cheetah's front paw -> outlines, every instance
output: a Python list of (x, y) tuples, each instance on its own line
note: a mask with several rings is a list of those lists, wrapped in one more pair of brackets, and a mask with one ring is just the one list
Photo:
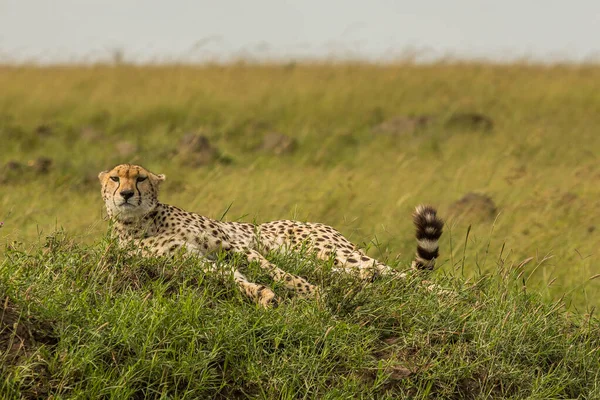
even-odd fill
[(269, 308), (277, 306), (278, 302), (277, 298), (274, 292), (268, 288), (264, 288), (260, 293), (257, 299), (257, 303), (263, 307), (265, 308)]

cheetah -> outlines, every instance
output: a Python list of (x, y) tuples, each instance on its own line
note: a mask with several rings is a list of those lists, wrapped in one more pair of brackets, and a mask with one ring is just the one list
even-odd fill
[[(318, 288), (303, 278), (284, 271), (265, 258), (266, 254), (273, 251), (298, 251), (302, 248), (307, 249), (319, 259), (326, 260), (332, 259), (336, 271), (356, 273), (364, 280), (371, 280), (377, 275), (402, 274), (366, 254), (332, 227), (319, 223), (282, 220), (256, 224), (216, 220), (159, 202), (158, 198), (159, 186), (165, 179), (165, 175), (153, 173), (139, 165), (122, 164), (98, 174), (108, 217), (113, 220), (112, 230), (121, 246), (132, 245), (144, 256), (172, 255), (180, 251), (206, 260), (207, 271), (219, 272), (214, 262), (216, 255), (220, 252), (239, 255), (249, 262), (257, 262), (272, 278), (300, 297), (308, 298), (318, 296)], [(438, 255), (438, 240), (442, 233), (443, 223), (432, 206), (419, 205), (414, 212), (413, 219), (416, 227), (417, 249), (411, 268), (419, 270), (432, 270)], [(266, 307), (276, 303), (276, 294), (267, 286), (249, 281), (239, 270), (232, 268), (231, 273), (240, 290), (255, 302)]]

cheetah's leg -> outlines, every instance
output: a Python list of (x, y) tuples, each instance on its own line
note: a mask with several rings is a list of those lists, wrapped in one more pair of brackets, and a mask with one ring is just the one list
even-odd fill
[(241, 291), (254, 301), (260, 305), (264, 307), (268, 307), (274, 304), (276, 301), (275, 293), (270, 289), (264, 285), (253, 283), (247, 280), (247, 278), (237, 270), (234, 270), (234, 279), (238, 286)]
[(237, 269), (233, 268), (229, 269), (229, 270), (221, 268), (213, 261), (204, 258), (205, 262), (204, 272), (212, 273), (224, 277), (230, 273), (233, 273), (234, 280), (241, 292), (258, 304), (264, 307), (268, 307), (276, 303), (276, 296), (274, 292), (264, 285), (251, 282), (241, 273)]
[(143, 239), (137, 243), (142, 251), (142, 255), (146, 256), (172, 254), (176, 253), (180, 248), (184, 249), (186, 254), (193, 257), (198, 258), (204, 261), (204, 272), (218, 275), (224, 277), (229, 273), (233, 273), (234, 280), (241, 292), (263, 307), (267, 307), (273, 304), (276, 300), (275, 292), (263, 285), (251, 282), (235, 268), (231, 268), (229, 272), (219, 267), (212, 261), (206, 258), (198, 247), (181, 240), (174, 240), (170, 239), (169, 243), (169, 247), (163, 247), (152, 252), (147, 249), (147, 240)]
[(302, 278), (284, 271), (273, 264), (266, 259), (259, 253), (255, 250), (250, 249), (246, 251), (246, 255), (249, 262), (257, 261), (261, 267), (266, 270), (275, 281), (282, 282), (287, 289), (292, 290), (302, 297), (307, 298), (318, 295), (318, 288)]
[(339, 250), (339, 249), (335, 251), (335, 263), (338, 267), (335, 270), (341, 270), (347, 273), (351, 273), (357, 274), (361, 279), (370, 281), (380, 275), (397, 275), (401, 277), (406, 275), (396, 271), (390, 267), (382, 263), (377, 260), (366, 255), (361, 251), (355, 251)]

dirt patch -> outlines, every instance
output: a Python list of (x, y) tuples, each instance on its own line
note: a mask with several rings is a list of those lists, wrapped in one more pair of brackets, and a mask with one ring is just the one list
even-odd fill
[(494, 122), (491, 117), (480, 113), (472, 112), (461, 112), (452, 114), (448, 116), (440, 115), (397, 115), (380, 123), (372, 128), (372, 132), (376, 134), (394, 136), (413, 135), (432, 127), (437, 126), (446, 131), (458, 131), (462, 132), (475, 131), (490, 132), (494, 126)]
[(263, 138), (261, 145), (259, 146), (260, 150), (266, 151), (271, 153), (275, 155), (281, 155), (290, 154), (296, 151), (297, 147), (298, 147), (296, 139), (280, 133), (276, 132), (272, 132), (266, 134)]
[(484, 220), (494, 219), (498, 212), (498, 210), (492, 198), (486, 195), (473, 192), (469, 192), (460, 199), (451, 205), (449, 211), (448, 215), (452, 217), (467, 216), (471, 219)]
[(85, 141), (88, 142), (96, 142), (103, 138), (105, 136), (104, 133), (90, 126), (86, 126), (81, 129), (80, 134), (80, 138)]
[(30, 352), (39, 344), (49, 344), (53, 345), (57, 342), (52, 333), (52, 326), (48, 323), (43, 323), (21, 311), (16, 305), (7, 298), (3, 298), (0, 304), (0, 352), (6, 355), (6, 361), (13, 361)]
[(131, 142), (127, 141), (120, 141), (115, 144), (115, 149), (117, 153), (118, 153), (120, 157), (128, 157), (138, 152), (139, 150), (138, 146), (135, 144)]
[(8, 161), (4, 166), (0, 167), (0, 183), (18, 182), (24, 180), (30, 180), (39, 175), (44, 175), (50, 172), (53, 164), (53, 159), (46, 157), (39, 157), (24, 163), (14, 160)]
[[(0, 305), (0, 353), (1, 357), (0, 370), (10, 370), (11, 366), (17, 366), (33, 355), (40, 345), (55, 346), (58, 341), (53, 332), (52, 324), (46, 322), (42, 322), (24, 312), (7, 298), (2, 298)], [(45, 362), (36, 362), (32, 367), (32, 377), (24, 381), (19, 390), (24, 399), (36, 399), (47, 398), (51, 389), (49, 383), (50, 372)]]
[(50, 125), (46, 124), (41, 124), (36, 127), (34, 131), (37, 136), (42, 137), (48, 137), (53, 135), (54, 131), (52, 127)]
[(428, 115), (410, 115), (406, 116), (398, 115), (382, 122), (373, 128), (373, 133), (378, 134), (394, 136), (410, 135), (414, 134), (420, 130), (427, 128), (432, 123), (435, 121), (435, 117)]
[(577, 194), (570, 192), (564, 192), (559, 198), (557, 202), (558, 207), (559, 206), (566, 207), (572, 207), (579, 200), (579, 196)]
[(5, 165), (3, 169), (6, 171), (22, 171), (25, 167), (26, 166), (19, 162), (14, 160), (9, 160)]
[(444, 122), (444, 126), (446, 129), (466, 131), (479, 131), (490, 132), (494, 126), (493, 120), (488, 116), (480, 113), (470, 112), (466, 112), (462, 113), (456, 113), (452, 115)]
[(205, 166), (215, 162), (221, 159), (220, 151), (216, 147), (212, 145), (208, 137), (204, 134), (188, 133), (180, 141), (178, 146), (177, 153), (181, 163), (193, 167)]
[(39, 157), (35, 159), (28, 161), (27, 165), (34, 173), (39, 174), (47, 174), (50, 170), (53, 164), (53, 159), (46, 157)]

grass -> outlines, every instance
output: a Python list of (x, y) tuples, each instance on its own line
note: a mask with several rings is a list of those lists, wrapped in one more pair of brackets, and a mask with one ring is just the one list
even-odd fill
[[(31, 344), (5, 352), (0, 367), (0, 391), (7, 397), (46, 398), (248, 398), (597, 398), (600, 394), (600, 325), (592, 315), (569, 315), (563, 302), (548, 303), (522, 285), (522, 268), (496, 259), (497, 273), (469, 281), (450, 275), (439, 277), (437, 283), (457, 293), (444, 295), (426, 290), (419, 275), (404, 280), (385, 278), (366, 286), (348, 276), (333, 277), (327, 271), (295, 257), (273, 256), (286, 269), (306, 276), (322, 285), (327, 295), (323, 301), (308, 301), (286, 296), (278, 308), (266, 310), (248, 302), (237, 290), (232, 280), (203, 275), (197, 260), (171, 259), (146, 260), (126, 255), (107, 238), (92, 246), (80, 245), (60, 232), (47, 238), (46, 243), (35, 250), (9, 249), (0, 268), (0, 288), (10, 302), (19, 323), (33, 333), (11, 334), (13, 343), (32, 335)], [(252, 276), (261, 275), (257, 267), (249, 269)]]
[[(372, 65), (296, 65), (252, 66), (240, 64), (224, 66), (112, 66), (0, 67), (0, 133), (3, 165), (11, 161), (34, 165), (17, 171), (0, 166), (0, 241), (7, 245), (0, 265), (3, 326), (0, 341), (8, 346), (0, 365), (4, 397), (146, 397), (379, 398), (402, 396), (452, 398), (547, 398), (598, 397), (598, 323), (593, 310), (599, 304), (598, 256), (600, 140), (595, 128), (600, 124), (600, 68), (593, 66), (556, 66), (460, 64), (376, 66)], [(350, 278), (330, 277), (326, 267), (283, 258), (278, 265), (306, 276), (323, 286), (329, 295), (323, 303), (288, 299), (277, 309), (262, 311), (240, 297), (231, 283), (203, 276), (193, 261), (132, 259), (120, 253), (107, 238), (96, 174), (121, 162), (136, 162), (168, 176), (160, 198), (166, 202), (216, 218), (253, 221), (292, 218), (328, 223), (368, 249), (369, 254), (404, 269), (409, 264), (415, 246), (409, 215), (415, 204), (434, 203), (447, 221), (438, 271), (431, 279), (460, 293), (455, 297), (440, 297), (423, 289), (418, 276), (405, 281), (385, 279), (363, 288)], [(447, 129), (440, 123), (410, 135), (376, 135), (373, 127), (398, 115), (450, 115), (461, 112), (481, 112), (494, 120), (494, 130)], [(193, 167), (177, 154), (177, 142), (188, 132), (204, 132), (229, 162)], [(499, 212), (489, 218), (473, 213), (455, 213), (455, 202), (471, 191), (491, 196)], [(282, 157), (258, 149), (263, 135), (276, 130), (297, 139), (298, 150)], [(46, 174), (34, 162), (39, 156), (51, 157), (53, 164)], [(119, 154), (117, 149), (123, 140), (138, 148), (133, 154)], [(257, 280), (267, 280), (256, 270)]]

